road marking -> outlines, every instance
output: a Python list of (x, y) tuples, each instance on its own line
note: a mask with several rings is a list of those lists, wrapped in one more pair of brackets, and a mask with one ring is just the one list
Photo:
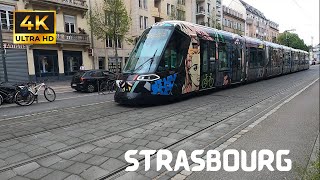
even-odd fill
[(107, 101), (103, 101), (95, 103), (93, 103), (82, 105), (75, 106), (63, 108), (50, 110), (42, 112), (38, 112), (30, 114), (15, 116), (13, 117), (0, 119), (0, 122), (8, 120), (21, 118), (31, 116), (40, 115), (53, 112), (60, 112), (58, 111), (73, 109), (81, 107), (85, 107), (90, 106), (97, 105), (101, 104), (106, 103), (114, 102), (114, 100), (109, 100)]
[[(235, 135), (227, 140), (214, 150), (221, 151), (225, 149), (229, 146), (233, 144), (235, 142), (242, 136), (246, 133), (253, 129), (255, 126), (266, 119), (271, 115), (279, 110), (282, 106), (286, 104), (299, 95), (304, 91), (315, 83), (320, 79), (318, 78), (312, 82), (308, 85), (296, 93), (285, 100), (274, 108), (258, 119), (245, 128)], [(230, 131), (226, 134), (216, 140), (212, 143), (210, 143), (207, 147), (221, 139), (231, 132), (236, 129), (240, 128), (240, 127), (251, 119), (253, 118), (250, 118), (250, 119), (246, 121), (232, 130), (232, 131)], [(183, 173), (184, 172), (180, 172), (171, 179), (175, 179), (182, 175), (185, 176)], [(194, 163), (189, 166), (195, 166), (198, 164)], [(207, 158), (206, 155), (202, 157), (202, 159), (206, 159)], [(189, 176), (194, 172), (192, 172), (187, 176)], [(254, 118), (256, 116), (255, 114)], [(205, 149), (205, 148), (206, 147), (202, 148)]]

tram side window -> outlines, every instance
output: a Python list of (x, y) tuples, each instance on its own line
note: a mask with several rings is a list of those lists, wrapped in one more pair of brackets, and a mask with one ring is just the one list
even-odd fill
[(251, 68), (255, 68), (256, 66), (257, 53), (257, 49), (255, 48), (250, 48), (249, 51), (249, 59), (250, 57), (249, 62), (249, 67)]
[(188, 49), (188, 47), (190, 43), (190, 37), (184, 35), (176, 30), (175, 30), (166, 48), (158, 67), (158, 71), (174, 70), (179, 67), (182, 63), (182, 62), (186, 57)]
[(229, 69), (229, 66), (227, 52), (226, 45), (219, 45), (219, 62), (220, 60), (219, 70), (225, 70)]
[(232, 67), (235, 68), (239, 69), (241, 66), (241, 51), (239, 47), (238, 46), (234, 46), (232, 51), (232, 55), (231, 59), (232, 63)]
[(290, 65), (290, 55), (287, 51), (285, 54), (285, 61), (287, 66)]
[(263, 67), (264, 65), (264, 56), (263, 55), (264, 51), (262, 50), (258, 50), (257, 59), (257, 67)]
[(214, 72), (216, 67), (215, 66), (216, 58), (215, 60), (216, 52), (216, 43), (212, 41), (209, 41), (209, 64), (210, 62), (209, 66), (209, 70), (210, 72)]
[(202, 72), (207, 73), (208, 71), (208, 42), (206, 41), (201, 41), (200, 48), (201, 46), (200, 51), (201, 49), (200, 56), (202, 60)]

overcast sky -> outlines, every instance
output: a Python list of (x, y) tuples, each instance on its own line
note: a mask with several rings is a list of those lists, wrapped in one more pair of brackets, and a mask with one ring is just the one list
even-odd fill
[(271, 20), (279, 24), (279, 31), (281, 34), (284, 30), (295, 29), (297, 30), (293, 33), (296, 33), (300, 36), (299, 37), (303, 39), (306, 45), (311, 45), (311, 36), (313, 36), (313, 45), (319, 44), (319, 0), (243, 0), (246, 2), (261, 11), (266, 17), (266, 18)]

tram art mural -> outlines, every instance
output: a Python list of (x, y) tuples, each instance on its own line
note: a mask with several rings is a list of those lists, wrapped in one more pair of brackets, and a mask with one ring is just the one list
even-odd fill
[[(119, 103), (143, 102), (150, 101), (155, 102), (165, 100), (163, 97), (178, 97), (182, 95), (205, 90), (223, 87), (245, 82), (255, 81), (284, 74), (296, 72), (302, 70), (309, 69), (308, 57), (308, 53), (300, 50), (296, 50), (288, 47), (248, 37), (244, 37), (231, 33), (183, 21), (166, 21), (157, 23), (143, 33), (131, 54), (119, 78), (116, 82), (118, 87), (115, 96), (115, 101)], [(283, 56), (283, 52), (289, 54), (289, 56)]]

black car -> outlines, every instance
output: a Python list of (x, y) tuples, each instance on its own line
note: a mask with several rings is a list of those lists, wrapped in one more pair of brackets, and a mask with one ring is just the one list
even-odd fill
[(82, 70), (84, 71), (80, 71), (75, 74), (74, 75), (71, 82), (71, 87), (76, 90), (79, 91), (93, 92), (98, 90), (98, 87), (102, 82), (115, 79), (115, 74), (109, 71), (103, 70)]

